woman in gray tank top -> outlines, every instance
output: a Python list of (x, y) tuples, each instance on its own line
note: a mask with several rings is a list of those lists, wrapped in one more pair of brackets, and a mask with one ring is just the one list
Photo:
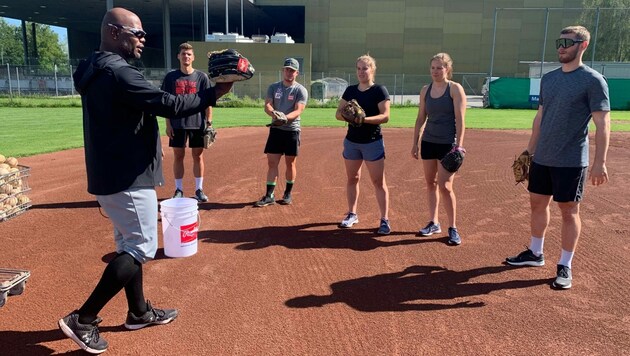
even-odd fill
[[(413, 158), (422, 160), (427, 192), (429, 224), (418, 232), (420, 236), (427, 236), (442, 232), (438, 216), (439, 201), (441, 196), (449, 220), (448, 241), (450, 245), (461, 245), (461, 239), (456, 226), (456, 200), (453, 186), (455, 173), (449, 172), (438, 163), (451, 150), (463, 150), (465, 123), (466, 96), (461, 85), (450, 80), (452, 76), (452, 60), (447, 53), (438, 53), (430, 59), (431, 84), (425, 86), (421, 89), (419, 109), (414, 131), (413, 146), (411, 152)], [(420, 136), (422, 140), (419, 147)]]

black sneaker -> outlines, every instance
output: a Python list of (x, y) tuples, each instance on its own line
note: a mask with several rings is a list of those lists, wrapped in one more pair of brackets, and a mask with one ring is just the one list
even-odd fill
[(570, 268), (566, 266), (558, 264), (557, 267), (557, 276), (552, 285), (554, 288), (561, 289), (570, 289), (572, 285), (572, 273)]
[(200, 202), (207, 202), (208, 200), (208, 198), (205, 193), (201, 189), (197, 189), (195, 192), (195, 199), (199, 201)]
[(544, 255), (542, 254), (539, 256), (535, 256), (533, 252), (529, 248), (516, 256), (506, 258), (506, 263), (510, 265), (517, 266), (544, 266), (545, 262), (544, 261)]
[(128, 312), (126, 321), (124, 325), (127, 329), (132, 330), (137, 330), (145, 327), (151, 325), (159, 325), (166, 324), (176, 319), (178, 315), (178, 311), (175, 309), (161, 309), (153, 308), (149, 301), (147, 301), (147, 305), (148, 309), (146, 313), (139, 317), (135, 316), (132, 312)]
[(265, 195), (258, 201), (253, 205), (256, 207), (263, 207), (269, 205), (275, 204), (275, 200), (273, 196), (267, 196)]
[(284, 194), (283, 199), (278, 202), (283, 205), (288, 205), (292, 204), (292, 198), (291, 194)]
[(183, 198), (184, 196), (183, 191), (179, 189), (176, 189), (172, 197), (173, 198)]
[(99, 354), (104, 352), (108, 349), (108, 344), (106, 340), (100, 337), (97, 325), (103, 320), (98, 318), (89, 324), (82, 324), (78, 322), (78, 311), (74, 311), (58, 321), (59, 327), (64, 334), (71, 339), (87, 352), (93, 354)]

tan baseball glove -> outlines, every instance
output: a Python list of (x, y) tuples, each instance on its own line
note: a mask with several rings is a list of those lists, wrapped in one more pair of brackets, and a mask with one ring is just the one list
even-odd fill
[(279, 111), (273, 111), (272, 114), (272, 122), (266, 125), (267, 127), (272, 126), (281, 126), (287, 123), (288, 121), (287, 117), (286, 116), (283, 112)]
[(366, 116), (365, 112), (355, 99), (351, 99), (353, 100), (348, 101), (342, 110), (341, 114), (345, 121), (350, 125), (356, 127), (360, 127), (364, 122)]
[(529, 178), (529, 169), (531, 164), (532, 156), (526, 149), (517, 158), (516, 156), (512, 166), (512, 168), (516, 184), (522, 183)]

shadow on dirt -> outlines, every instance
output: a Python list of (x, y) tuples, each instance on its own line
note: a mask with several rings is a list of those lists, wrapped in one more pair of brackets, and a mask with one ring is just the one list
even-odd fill
[(350, 307), (359, 311), (368, 312), (399, 311), (427, 311), (460, 308), (474, 308), (486, 306), (485, 302), (468, 300), (454, 303), (450, 300), (488, 294), (498, 290), (526, 288), (549, 283), (551, 279), (515, 280), (492, 283), (468, 283), (471, 279), (481, 276), (503, 272), (516, 268), (511, 266), (499, 266), (485, 267), (462, 271), (454, 271), (438, 266), (416, 266), (411, 266), (400, 272), (390, 273), (354, 279), (334, 283), (329, 287), (333, 292), (329, 295), (309, 295), (293, 298), (286, 301), (285, 305), (292, 308), (301, 308), (322, 307), (327, 304), (338, 303), (345, 303)]
[(309, 249), (314, 248), (347, 249), (358, 251), (368, 251), (378, 248), (405, 245), (410, 245), (431, 242), (439, 242), (446, 243), (447, 237), (431, 238), (419, 238), (396, 240), (394, 236), (409, 236), (411, 232), (398, 232), (394, 231), (389, 235), (376, 235), (377, 227), (364, 229), (359, 228), (341, 229), (337, 227), (338, 223), (314, 223), (294, 226), (271, 226), (242, 230), (207, 230), (198, 232), (198, 239), (204, 243), (237, 244), (236, 249), (243, 250), (252, 250), (275, 246), (281, 246), (291, 249)]
[[(71, 346), (78, 349), (62, 355), (87, 355), (87, 353), (79, 348), (74, 342), (69, 339), (58, 329), (52, 330), (24, 331), (16, 331), (4, 330), (0, 331), (0, 342), (2, 355), (25, 355), (34, 356), (58, 354), (58, 352), (40, 344), (66, 339)], [(99, 326), (100, 333), (107, 332), (116, 332), (129, 331), (122, 325), (117, 326)]]

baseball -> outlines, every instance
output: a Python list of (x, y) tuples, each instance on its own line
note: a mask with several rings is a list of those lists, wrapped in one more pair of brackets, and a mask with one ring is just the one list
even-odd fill
[(0, 168), (7, 169), (5, 170), (10, 170), (11, 166), (9, 164), (5, 163), (0, 163)]
[(25, 204), (31, 201), (30, 200), (26, 195), (20, 195), (18, 199), (18, 204)]
[(11, 185), (6, 184), (1, 186), (0, 187), (0, 193), (7, 194), (7, 195), (12, 193), (12, 189), (13, 189)]
[(8, 157), (5, 162), (11, 167), (17, 167), (18, 163), (18, 162), (17, 158), (13, 157)]
[(4, 163), (6, 159), (6, 157), (4, 155), (0, 154), (0, 163)]
[(3, 176), (10, 173), (11, 172), (7, 169), (2, 167), (0, 167), (0, 176)]
[(19, 200), (15, 197), (10, 197), (5, 201), (5, 205), (8, 205), (9, 207), (13, 207), (17, 205), (18, 201)]

